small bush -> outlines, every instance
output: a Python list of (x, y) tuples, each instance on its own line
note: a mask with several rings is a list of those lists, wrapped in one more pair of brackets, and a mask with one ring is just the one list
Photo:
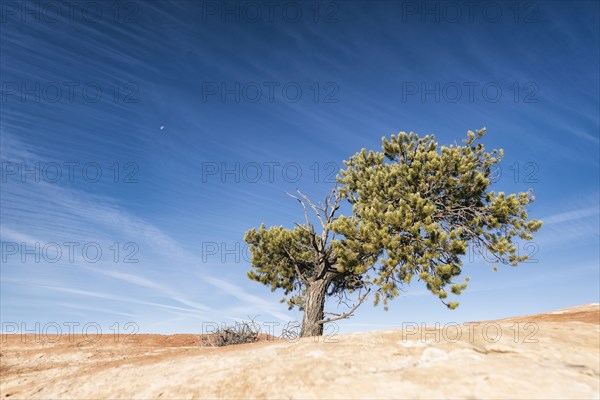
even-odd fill
[(223, 327), (213, 333), (202, 336), (201, 341), (203, 346), (219, 347), (238, 344), (258, 342), (260, 330), (254, 321), (244, 321), (242, 322), (237, 322), (233, 325)]

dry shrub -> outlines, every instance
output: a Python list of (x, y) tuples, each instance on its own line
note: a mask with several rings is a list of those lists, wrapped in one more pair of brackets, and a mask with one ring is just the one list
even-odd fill
[(202, 346), (219, 347), (238, 344), (258, 342), (260, 330), (257, 324), (252, 320), (248, 321), (237, 322), (233, 325), (225, 326), (220, 328), (215, 332), (202, 336), (201, 340)]

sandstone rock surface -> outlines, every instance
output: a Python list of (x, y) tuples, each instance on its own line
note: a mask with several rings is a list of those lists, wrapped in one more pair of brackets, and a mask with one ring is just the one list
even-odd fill
[(135, 335), (134, 343), (117, 343), (109, 336), (89, 345), (79, 338), (61, 338), (55, 343), (23, 342), (21, 335), (3, 337), (0, 361), (0, 397), (52, 399), (151, 398), (338, 398), (342, 399), (365, 398), (549, 398), (598, 399), (600, 395), (600, 309), (597, 303), (538, 315), (446, 327), (446, 329), (413, 329), (367, 332), (293, 342), (278, 340), (218, 348), (199, 347), (197, 335)]

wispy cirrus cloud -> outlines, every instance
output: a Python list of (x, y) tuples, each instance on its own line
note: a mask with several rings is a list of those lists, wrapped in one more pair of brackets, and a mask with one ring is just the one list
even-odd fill
[(542, 229), (534, 235), (535, 242), (547, 249), (551, 249), (556, 245), (560, 245), (561, 250), (566, 247), (577, 246), (583, 243), (597, 242), (600, 234), (600, 226), (599, 228), (600, 214), (599, 198), (598, 193), (586, 196), (582, 196), (570, 202), (564, 202), (557, 212), (539, 218), (543, 223)]
[(553, 224), (566, 223), (579, 220), (583, 218), (598, 216), (599, 212), (599, 207), (588, 207), (586, 208), (582, 208), (551, 215), (541, 218), (546, 226)]
[[(5, 289), (14, 284), (42, 289), (50, 299), (53, 292), (67, 295), (82, 307), (95, 308), (104, 301), (135, 305), (137, 310), (125, 314), (151, 314), (154, 308), (174, 313), (180, 318), (196, 319), (203, 316), (215, 322), (237, 307), (231, 303), (242, 302), (250, 303), (254, 312), (267, 312), (283, 320), (286, 316), (267, 302), (245, 292), (241, 287), (205, 276), (198, 278), (195, 272), (203, 264), (201, 258), (188, 250), (157, 226), (131, 213), (117, 199), (72, 186), (41, 181), (23, 182), (19, 176), (9, 177), (2, 187), (2, 224), (0, 228), (0, 238), (5, 242), (25, 243), (27, 249), (39, 249), (48, 243), (76, 242), (82, 244), (92, 241), (106, 253), (98, 263), (89, 263), (77, 252), (73, 261), (63, 259), (57, 264), (43, 263), (43, 274), (31, 274), (41, 264), (31, 261), (24, 262), (18, 255), (10, 258), (2, 270), (2, 284)], [(27, 151), (28, 145), (13, 136), (7, 135), (11, 143), (23, 149), (18, 155), (4, 154), (5, 158), (31, 165), (44, 161), (35, 150)], [(128, 264), (114, 261), (115, 244), (121, 247), (123, 243), (133, 243), (140, 249), (136, 256), (139, 262)], [(202, 299), (209, 299), (216, 290), (230, 297), (224, 304), (208, 304)], [(47, 279), (51, 279), (54, 284), (48, 284)], [(93, 289), (99, 286), (104, 290)]]
[(274, 305), (259, 297), (246, 292), (240, 287), (234, 284), (215, 277), (203, 277), (203, 280), (218, 289), (238, 299), (244, 304), (249, 306), (248, 308), (250, 312), (256, 312), (262, 310), (266, 311), (269, 314), (283, 321), (289, 319), (289, 316), (279, 311)]

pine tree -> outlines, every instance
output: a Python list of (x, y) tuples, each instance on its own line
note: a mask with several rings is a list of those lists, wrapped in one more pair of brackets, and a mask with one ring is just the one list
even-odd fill
[[(532, 234), (542, 226), (541, 221), (528, 219), (526, 208), (534, 199), (531, 191), (515, 194), (489, 191), (491, 169), (502, 160), (503, 150), (486, 151), (480, 140), (485, 133), (485, 128), (475, 132), (469, 131), (463, 145), (439, 146), (433, 134), (421, 137), (414, 133), (393, 135), (389, 139), (383, 138), (382, 152), (363, 150), (344, 162), (346, 167), (339, 172), (337, 185), (322, 203), (316, 204), (301, 192), (292, 196), (304, 209), (304, 222), (295, 224), (294, 230), (278, 227), (251, 229), (244, 236), (252, 255), (252, 269), (248, 274), (249, 278), (270, 286), (272, 290), (283, 289), (289, 308), (297, 307), (304, 312), (301, 336), (322, 336), (324, 323), (350, 317), (373, 291), (375, 304), (382, 303), (387, 310), (388, 301), (398, 296), (402, 288), (414, 279), (422, 281), (430, 292), (449, 308), (454, 309), (459, 303), (447, 300), (448, 294), (459, 295), (467, 287), (468, 277), (459, 283), (455, 280), (462, 274), (462, 258), (470, 245), (490, 263), (515, 266), (527, 259), (527, 255), (519, 255), (515, 239), (532, 240)], [(357, 301), (345, 314), (325, 313), (326, 297), (337, 296), (343, 299), (356, 292)], [(348, 202), (353, 210), (350, 216), (336, 216), (342, 202)], [(320, 227), (318, 233), (310, 217), (313, 212)]]

